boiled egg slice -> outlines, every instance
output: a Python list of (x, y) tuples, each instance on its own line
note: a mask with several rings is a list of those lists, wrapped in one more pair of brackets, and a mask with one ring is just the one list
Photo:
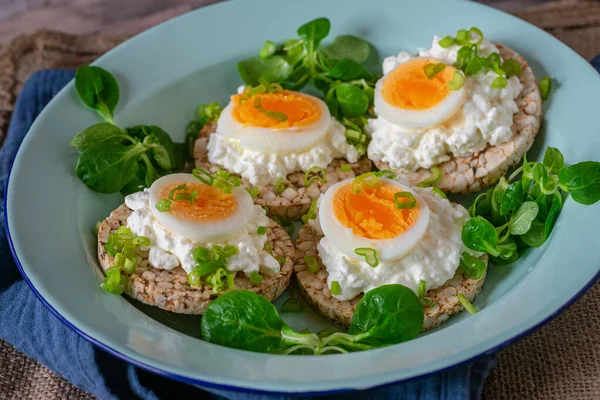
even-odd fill
[(284, 90), (254, 94), (238, 94), (231, 97), (231, 101), (223, 110), (217, 124), (217, 132), (227, 137), (233, 137), (239, 139), (241, 148), (254, 151), (269, 153), (288, 153), (305, 151), (325, 137), (332, 122), (330, 113), (326, 105), (322, 100), (307, 94)]
[(457, 90), (450, 89), (447, 85), (453, 78), (455, 72), (463, 74), (451, 65), (446, 65), (444, 69), (430, 79), (425, 73), (425, 65), (430, 64), (438, 65), (441, 61), (430, 58), (414, 58), (400, 64), (376, 83), (374, 102), (375, 112), (387, 121), (404, 128), (430, 128), (441, 124), (450, 118), (461, 108), (465, 101), (466, 94), (464, 86)]
[[(377, 188), (364, 187), (358, 194), (352, 190), (352, 180), (345, 180), (330, 187), (321, 199), (319, 207), (319, 222), (326, 238), (341, 252), (350, 258), (360, 260), (360, 256), (354, 251), (358, 248), (367, 248), (376, 250), (379, 261), (391, 260), (402, 257), (409, 253), (413, 248), (425, 235), (429, 221), (430, 211), (427, 205), (422, 198), (408, 187), (397, 182), (386, 178), (379, 178), (380, 184)], [(409, 192), (414, 196), (416, 203), (414, 207), (397, 209), (393, 196), (398, 192)]]
[[(202, 183), (191, 174), (179, 173), (164, 176), (155, 181), (149, 189), (150, 203), (152, 214), (161, 225), (177, 234), (194, 241), (207, 242), (230, 238), (242, 231), (253, 215), (254, 207), (252, 199), (246, 190), (240, 187), (234, 187), (232, 193), (225, 193), (222, 189)], [(161, 212), (156, 205), (161, 202), (169, 204), (167, 211), (163, 206)]]

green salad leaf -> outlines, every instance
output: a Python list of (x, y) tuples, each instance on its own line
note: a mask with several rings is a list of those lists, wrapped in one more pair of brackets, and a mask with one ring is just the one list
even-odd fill
[(119, 100), (120, 94), (118, 83), (112, 75), (102, 68), (94, 66), (81, 66), (76, 70), (75, 83), (76, 89), (82, 101), (89, 107), (97, 111), (110, 123), (114, 123), (113, 112)]

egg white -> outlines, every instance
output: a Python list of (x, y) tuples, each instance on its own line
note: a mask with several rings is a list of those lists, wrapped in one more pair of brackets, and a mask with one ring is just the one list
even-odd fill
[(192, 174), (179, 173), (164, 176), (155, 181), (149, 189), (150, 199), (150, 207), (153, 215), (160, 224), (171, 231), (188, 239), (203, 242), (209, 242), (223, 240), (236, 236), (245, 226), (253, 216), (254, 208), (252, 198), (246, 190), (241, 187), (237, 187), (233, 189), (232, 193), (235, 197), (237, 202), (237, 209), (235, 213), (227, 219), (219, 221), (201, 223), (177, 217), (168, 212), (162, 212), (157, 209), (156, 205), (161, 199), (159, 194), (162, 188), (175, 184), (190, 183), (200, 183)]
[(331, 115), (325, 103), (321, 100), (315, 97), (319, 105), (321, 112), (321, 117), (313, 124), (301, 127), (293, 127), (286, 129), (275, 129), (252, 126), (246, 126), (236, 121), (231, 114), (234, 106), (232, 101), (224, 108), (217, 123), (217, 132), (226, 137), (233, 137), (240, 140), (240, 146), (245, 149), (258, 152), (271, 153), (299, 153), (307, 150), (326, 136), (332, 123)]
[[(386, 79), (393, 70), (404, 63), (400, 63), (394, 69), (384, 76), (377, 82), (375, 90), (374, 103), (375, 113), (389, 122), (403, 128), (415, 129), (418, 128), (431, 128), (440, 125), (453, 116), (463, 105), (466, 99), (465, 83), (460, 90), (451, 90), (447, 97), (437, 105), (428, 109), (421, 110), (405, 109), (394, 106), (387, 103), (382, 96), (382, 92)], [(419, 58), (412, 58), (404, 62), (409, 62)], [(418, 57), (423, 58), (431, 59), (429, 57)]]
[(385, 178), (378, 178), (381, 180), (410, 193), (414, 196), (420, 207), (420, 212), (417, 221), (405, 232), (393, 238), (383, 239), (370, 239), (354, 234), (351, 228), (346, 227), (335, 217), (333, 205), (334, 194), (344, 185), (351, 183), (352, 179), (345, 180), (331, 186), (321, 198), (319, 209), (319, 223), (325, 236), (333, 245), (339, 251), (349, 258), (362, 261), (363, 259), (355, 253), (355, 248), (370, 248), (376, 250), (379, 261), (393, 260), (404, 256), (409, 253), (419, 242), (425, 234), (429, 223), (430, 211), (426, 202), (414, 191), (408, 187), (393, 180)]

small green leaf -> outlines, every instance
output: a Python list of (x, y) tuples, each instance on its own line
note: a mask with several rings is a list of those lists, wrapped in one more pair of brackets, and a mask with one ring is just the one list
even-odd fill
[(562, 188), (570, 193), (572, 198), (577, 202), (586, 205), (590, 205), (595, 203), (600, 200), (600, 162), (592, 161), (586, 161), (563, 168), (560, 172), (559, 177), (559, 183)]
[(351, 35), (342, 35), (335, 38), (332, 44), (323, 48), (322, 50), (324, 54), (333, 59), (349, 59), (360, 64), (364, 63), (368, 58), (370, 54), (370, 44), (367, 42), (361, 39)]
[(545, 226), (545, 236), (549, 237), (553, 229), (555, 223), (562, 208), (563, 201), (560, 192), (555, 192), (552, 198), (552, 203), (546, 219), (544, 224)]
[(238, 72), (246, 84), (254, 86), (259, 84), (259, 78), (263, 78), (268, 82), (281, 82), (286, 80), (292, 72), (293, 68), (282, 56), (272, 56), (271, 57), (264, 59), (257, 57), (247, 59), (239, 62), (238, 65)]
[(361, 116), (367, 111), (369, 104), (369, 99), (366, 93), (362, 90), (350, 84), (344, 83), (336, 87), (335, 91), (342, 115), (347, 118), (352, 118)]
[(307, 23), (298, 28), (297, 33), (298, 35), (308, 41), (312, 42), (315, 50), (318, 47), (321, 41), (329, 34), (330, 28), (330, 21), (326, 18), (318, 18)]
[(537, 221), (533, 221), (529, 230), (523, 235), (519, 236), (523, 242), (529, 246), (534, 247), (538, 247), (542, 245), (547, 239), (546, 233), (545, 224)]
[(463, 270), (465, 276), (475, 279), (480, 279), (485, 271), (486, 267), (486, 263), (482, 260), (473, 256), (467, 252), (463, 252), (461, 256), (460, 262), (460, 266)]
[(277, 48), (275, 44), (271, 41), (266, 41), (261, 50), (259, 54), (261, 58), (266, 58), (272, 55), (276, 52)]
[(509, 232), (513, 235), (524, 235), (530, 228), (538, 213), (539, 209), (538, 205), (534, 202), (528, 201), (523, 203), (511, 217), (509, 221)]
[(463, 225), (462, 232), (462, 239), (465, 245), (472, 250), (483, 252), (486, 252), (494, 256), (498, 256), (500, 253), (497, 247), (498, 245), (498, 233), (492, 224), (482, 217), (474, 217), (476, 218), (471, 218)]
[(75, 77), (75, 86), (80, 98), (89, 107), (99, 112), (109, 122), (113, 123), (113, 115), (115, 107), (118, 103), (120, 94), (118, 84), (112, 74), (102, 68), (95, 66), (82, 66), (77, 69)]
[(501, 199), (499, 211), (501, 216), (504, 216), (508, 214), (519, 207), (523, 202), (525, 195), (521, 181), (518, 181), (508, 186), (505, 190), (501, 197)]
[(113, 140), (120, 141), (129, 138), (120, 128), (111, 123), (103, 122), (91, 126), (85, 129), (73, 137), (71, 141), (71, 147), (76, 150), (82, 152), (91, 147), (99, 143)]
[(349, 81), (357, 79), (368, 79), (372, 77), (370, 73), (359, 64), (349, 59), (342, 59), (332, 68), (327, 72), (327, 75), (332, 78), (341, 80), (345, 81)]
[(558, 174), (564, 166), (564, 157), (562, 153), (556, 148), (548, 146), (545, 152), (543, 160), (543, 164), (547, 169), (551, 173)]

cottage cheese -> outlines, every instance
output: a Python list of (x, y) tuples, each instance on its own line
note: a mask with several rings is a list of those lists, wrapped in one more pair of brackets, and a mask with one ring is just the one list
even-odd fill
[(144, 190), (125, 197), (125, 204), (134, 212), (128, 217), (127, 225), (135, 235), (148, 237), (152, 243), (149, 249), (149, 262), (152, 267), (160, 269), (171, 269), (181, 265), (188, 274), (197, 266), (193, 258), (194, 250), (198, 247), (204, 247), (211, 248), (215, 245), (223, 246), (232, 245), (236, 246), (239, 250), (238, 254), (227, 259), (226, 269), (230, 271), (242, 271), (248, 278), (254, 271), (266, 275), (272, 275), (278, 273), (280, 269), (279, 262), (272, 256), (262, 250), (267, 240), (267, 235), (260, 235), (256, 233), (258, 226), (269, 226), (269, 220), (264, 210), (259, 206), (254, 206), (254, 213), (251, 219), (237, 236), (224, 241), (206, 243), (191, 240), (175, 233), (161, 225), (154, 217), (151, 210), (148, 190)]
[[(340, 294), (333, 297), (343, 301), (349, 300), (362, 293), (386, 284), (402, 284), (417, 293), (420, 281), (425, 280), (428, 289), (437, 288), (453, 277), (459, 265), (461, 254), (466, 251), (478, 257), (482, 254), (466, 249), (461, 239), (462, 225), (470, 218), (467, 210), (459, 205), (455, 205), (433, 193), (430, 188), (415, 188), (416, 192), (421, 196), (430, 208), (430, 220), (424, 237), (410, 254), (398, 259), (382, 262), (375, 268), (368, 265), (364, 260), (349, 258), (332, 245), (326, 237), (322, 238), (317, 246), (320, 257), (328, 273), (328, 286), (331, 287), (332, 280), (340, 284)], [(318, 232), (320, 228), (317, 219), (308, 221)]]
[(248, 150), (240, 146), (239, 139), (225, 136), (219, 133), (219, 129), (217, 126), (217, 132), (211, 135), (208, 145), (208, 158), (211, 163), (220, 165), (227, 170), (238, 174), (247, 179), (254, 185), (260, 185), (275, 184), (279, 178), (285, 179), (288, 174), (297, 171), (305, 171), (314, 166), (325, 168), (330, 164), (333, 159), (341, 157), (345, 158), (350, 162), (356, 162), (358, 158), (358, 153), (355, 147), (347, 143), (344, 133), (346, 129), (332, 117), (328, 132), (322, 141), (318, 142), (309, 150), (298, 153), (275, 154)]
[[(429, 168), (450, 159), (450, 155), (463, 156), (483, 150), (488, 143), (494, 146), (504, 143), (512, 137), (513, 115), (519, 110), (515, 101), (523, 88), (517, 76), (508, 79), (508, 85), (502, 89), (493, 89), (490, 84), (498, 76), (492, 70), (486, 73), (468, 77), (465, 82), (466, 100), (461, 109), (451, 118), (441, 125), (427, 129), (412, 129), (402, 128), (387, 121), (381, 117), (369, 120), (367, 128), (371, 135), (371, 139), (368, 149), (368, 155), (374, 162), (388, 162), (391, 168), (409, 172), (413, 172), (420, 168)], [(431, 49), (419, 51), (418, 56), (434, 58), (448, 64), (454, 64), (460, 46), (452, 45), (446, 48), (440, 47), (438, 43), (441, 38), (435, 35)], [(383, 63), (383, 73), (387, 74), (400, 64), (416, 56), (401, 51), (397, 56), (387, 57)], [(495, 45), (484, 39), (479, 46), (478, 54), (485, 57), (494, 52), (500, 52)]]

